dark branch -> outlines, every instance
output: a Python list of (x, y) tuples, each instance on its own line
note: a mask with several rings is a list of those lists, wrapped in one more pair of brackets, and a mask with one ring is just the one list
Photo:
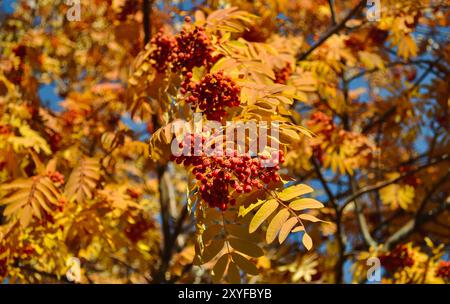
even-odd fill
[(350, 203), (361, 196), (367, 193), (378, 190), (395, 183), (424, 169), (437, 164), (444, 161), (448, 161), (448, 154), (445, 154), (438, 159), (434, 161), (427, 164), (421, 166), (414, 170), (409, 171), (405, 173), (394, 179), (376, 184), (376, 185), (365, 187), (361, 189), (346, 200), (344, 204), (342, 205), (341, 210), (342, 210)]
[(321, 45), (330, 37), (341, 30), (341, 29), (345, 27), (346, 22), (352, 18), (355, 15), (364, 7), (365, 1), (361, 0), (358, 5), (355, 6), (344, 19), (337, 24), (332, 28), (316, 43), (306, 52), (298, 56), (297, 57), (297, 61), (301, 61), (305, 59), (317, 48)]
[(143, 0), (143, 17), (144, 37), (144, 45), (145, 45), (150, 41), (151, 35), (151, 20), (150, 22), (151, 14), (151, 10), (152, 2), (154, 1), (147, 0)]
[(450, 207), (450, 203), (448, 200), (443, 202), (441, 206), (427, 213), (423, 213), (423, 211), (435, 192), (439, 189), (439, 187), (449, 180), (450, 172), (447, 172), (433, 187), (427, 194), (423, 200), (414, 218), (410, 220), (403, 226), (399, 229), (392, 235), (388, 238), (384, 245), (383, 249), (388, 250), (392, 248), (401, 241), (405, 239), (411, 235), (420, 225), (429, 221), (433, 219), (442, 212)]

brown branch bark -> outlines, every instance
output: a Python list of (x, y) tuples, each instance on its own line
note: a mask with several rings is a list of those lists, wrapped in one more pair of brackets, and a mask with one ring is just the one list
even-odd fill
[[(368, 132), (374, 127), (380, 124), (396, 112), (397, 107), (398, 106), (394, 105), (384, 113), (381, 116), (381, 117), (368, 123), (364, 128), (363, 126), (362, 133), (365, 133), (364, 134)], [(411, 87), (401, 93), (401, 95), (405, 95), (412, 91), (420, 85), (420, 84), (427, 76), (432, 70), (433, 66), (438, 63), (440, 59), (438, 57), (438, 59), (429, 64), (428, 69), (413, 83)]]
[(153, 0), (152, 1), (148, 0), (143, 0), (143, 17), (144, 37), (144, 46), (150, 41), (151, 35), (151, 22), (150, 18), (151, 14), (151, 8), (153, 4)]
[(387, 181), (379, 183), (378, 184), (362, 188), (358, 192), (354, 193), (351, 197), (347, 199), (341, 207), (341, 211), (342, 210), (350, 203), (361, 196), (367, 193), (378, 190), (395, 183), (426, 168), (448, 160), (448, 154), (445, 154), (438, 159), (427, 164), (421, 166), (414, 170), (409, 171), (405, 173), (394, 179)]
[[(354, 199), (353, 202), (357, 217), (358, 222), (364, 242), (365, 242), (366, 246), (373, 247), (375, 248), (377, 246), (377, 242), (375, 241), (371, 235), (361, 204), (358, 199)], [(358, 186), (356, 181), (354, 177), (349, 175), (349, 177), (351, 185), (352, 193), (356, 193), (358, 190)]]
[(334, 6), (334, 0), (328, 0), (329, 7), (330, 9), (332, 24), (333, 26), (336, 25), (336, 18)]
[(422, 201), (420, 206), (416, 213), (416, 216), (399, 229), (387, 239), (383, 247), (384, 250), (389, 250), (401, 241), (405, 239), (415, 232), (418, 227), (434, 218), (442, 212), (450, 207), (450, 203), (448, 200), (443, 202), (440, 207), (431, 211), (427, 213), (423, 212), (427, 204), (431, 199), (433, 195), (443, 184), (449, 180), (450, 175), (450, 171), (448, 171), (432, 188), (425, 197)]
[(336, 215), (335, 214), (336, 230), (335, 237), (337, 241), (338, 247), (338, 258), (335, 267), (335, 271), (336, 283), (343, 283), (344, 281), (343, 269), (345, 260), (345, 243), (342, 228), (341, 212), (338, 207), (336, 200), (321, 172), (320, 167), (316, 159), (312, 156), (311, 161), (314, 167), (315, 172), (319, 179), (327, 194), (328, 198), (332, 205), (335, 211)]

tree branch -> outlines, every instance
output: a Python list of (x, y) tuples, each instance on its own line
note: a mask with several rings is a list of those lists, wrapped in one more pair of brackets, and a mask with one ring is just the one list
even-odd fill
[[(375, 247), (377, 246), (377, 242), (375, 241), (371, 235), (367, 222), (362, 209), (361, 203), (355, 198), (353, 201), (354, 206), (356, 213), (358, 222), (365, 244), (370, 247)], [(347, 175), (349, 176), (352, 193), (356, 193), (358, 190), (358, 186), (354, 176)]]
[(344, 254), (345, 252), (345, 243), (343, 238), (342, 229), (341, 213), (338, 207), (336, 200), (327, 183), (322, 174), (318, 163), (315, 157), (311, 157), (311, 161), (314, 167), (314, 169), (321, 183), (324, 188), (331, 203), (335, 211), (336, 215), (336, 220), (335, 218), (336, 226), (336, 231), (335, 236), (337, 241), (338, 247), (338, 258), (335, 266), (336, 276), (336, 283), (344, 283), (343, 269), (345, 258)]
[(389, 250), (401, 241), (405, 239), (409, 236), (422, 224), (434, 218), (443, 211), (450, 207), (450, 201), (446, 201), (439, 207), (427, 213), (423, 214), (423, 209), (424, 211), (426, 205), (433, 195), (439, 188), (443, 184), (448, 180), (450, 175), (450, 171), (448, 171), (433, 187), (427, 194), (423, 200), (414, 218), (410, 220), (403, 226), (387, 239), (383, 247), (384, 250)]
[(151, 20), (150, 22), (151, 14), (151, 9), (153, 2), (154, 1), (147, 0), (143, 0), (143, 17), (144, 37), (144, 46), (150, 41), (151, 35)]
[(361, 196), (367, 193), (378, 190), (385, 187), (395, 183), (424, 169), (437, 164), (444, 161), (448, 161), (448, 154), (445, 154), (438, 159), (434, 161), (419, 167), (414, 170), (409, 171), (402, 175), (394, 179), (376, 184), (376, 185), (365, 187), (361, 189), (357, 192), (353, 194), (350, 198), (347, 199), (341, 207), (341, 211), (342, 210), (350, 203)]
[[(366, 133), (372, 129), (375, 126), (383, 122), (389, 117), (393, 114), (394, 114), (398, 106), (394, 105), (384, 113), (382, 115), (379, 119), (370, 122), (362, 129), (362, 133)], [(403, 95), (407, 94), (412, 91), (418, 86), (420, 85), (420, 84), (432, 70), (433, 66), (439, 62), (440, 58), (438, 58), (438, 59), (429, 64), (428, 69), (415, 81), (413, 85), (406, 90), (401, 93), (400, 96)]]
[(334, 6), (334, 0), (328, 0), (328, 2), (331, 14), (332, 20), (332, 24), (333, 26), (336, 25), (336, 18)]
[(365, 2), (364, 0), (361, 0), (349, 13), (346, 17), (327, 32), (323, 37), (319, 39), (319, 41), (312, 46), (309, 50), (302, 54), (297, 56), (297, 61), (301, 61), (305, 59), (317, 48), (321, 45), (330, 37), (334, 34), (338, 32), (343, 28), (345, 27), (346, 22), (359, 12), (364, 6)]

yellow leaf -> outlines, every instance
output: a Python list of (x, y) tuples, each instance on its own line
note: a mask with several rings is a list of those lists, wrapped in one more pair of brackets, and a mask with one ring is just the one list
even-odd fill
[(289, 207), (297, 211), (306, 209), (310, 209), (321, 208), (325, 206), (320, 202), (314, 199), (310, 198), (302, 198), (304, 199), (299, 199), (294, 201), (289, 204)]
[(292, 230), (291, 232), (293, 233), (303, 231), (305, 230), (304, 226), (299, 226), (293, 229)]
[(229, 260), (228, 258), (228, 254), (225, 254), (219, 258), (213, 268), (213, 278), (214, 282), (219, 282), (222, 278), (226, 269)]
[(262, 200), (258, 200), (257, 203), (253, 203), (249, 205), (250, 206), (246, 208), (243, 206), (242, 205), (239, 209), (239, 215), (240, 217), (244, 217), (246, 215), (254, 209), (260, 206), (266, 202), (267, 201)]
[(232, 284), (239, 284), (240, 282), (240, 275), (239, 270), (237, 267), (235, 263), (231, 262), (228, 267), (227, 277), (227, 281)]
[(279, 233), (278, 238), (280, 244), (283, 243), (291, 231), (294, 226), (298, 223), (298, 219), (296, 217), (292, 217), (285, 222), (284, 223), (281, 228)]
[(260, 249), (257, 245), (246, 240), (235, 238), (231, 238), (228, 240), (231, 247), (237, 251), (250, 256), (255, 257), (259, 257), (263, 255), (264, 254), (261, 248)]
[(224, 241), (223, 239), (219, 239), (217, 240), (213, 240), (209, 246), (204, 250), (202, 258), (202, 262), (205, 263), (209, 262), (211, 260), (223, 249), (224, 245)]
[(309, 250), (311, 249), (313, 245), (311, 237), (306, 233), (303, 234), (302, 242), (306, 249)]
[(313, 222), (317, 222), (321, 221), (321, 220), (314, 216), (309, 214), (300, 214), (299, 217), (300, 219), (309, 221)]
[(232, 252), (231, 255), (233, 259), (234, 262), (245, 272), (251, 275), (257, 275), (260, 273), (259, 272), (256, 266), (251, 262), (243, 256), (235, 252)]
[(20, 218), (20, 224), (23, 228), (28, 226), (31, 220), (32, 214), (32, 208), (30, 205), (26, 205), (22, 210)]
[(276, 237), (282, 226), (289, 217), (289, 211), (286, 209), (282, 209), (276, 214), (270, 223), (267, 229), (266, 238), (267, 243), (271, 244)]
[(268, 200), (256, 213), (254, 217), (252, 219), (249, 226), (249, 232), (252, 233), (257, 230), (258, 227), (276, 210), (279, 204), (276, 200)]
[(299, 185), (292, 186), (285, 189), (278, 195), (281, 200), (286, 201), (287, 201), (299, 196), (313, 192), (313, 190), (310, 186), (303, 184), (297, 184)]

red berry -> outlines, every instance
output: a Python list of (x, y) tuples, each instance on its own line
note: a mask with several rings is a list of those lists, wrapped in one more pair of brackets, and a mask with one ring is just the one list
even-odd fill
[[(228, 150), (227, 155), (213, 156), (197, 156), (193, 155), (194, 150), (193, 143), (197, 141), (206, 141), (205, 137), (193, 134), (185, 135), (184, 144), (191, 147), (190, 156), (180, 156), (171, 158), (178, 163), (182, 163), (186, 166), (194, 166), (192, 172), (197, 180), (200, 181), (199, 190), (200, 195), (203, 201), (213, 208), (218, 208), (222, 210), (226, 210), (228, 204), (234, 205), (236, 202), (232, 195), (232, 189), (235, 189), (236, 193), (249, 193), (256, 189), (260, 189), (270, 182), (280, 180), (278, 173), (279, 166), (269, 167), (264, 167), (262, 158), (251, 158), (250, 155), (238, 156), (237, 150)], [(283, 155), (276, 151), (273, 155)]]

